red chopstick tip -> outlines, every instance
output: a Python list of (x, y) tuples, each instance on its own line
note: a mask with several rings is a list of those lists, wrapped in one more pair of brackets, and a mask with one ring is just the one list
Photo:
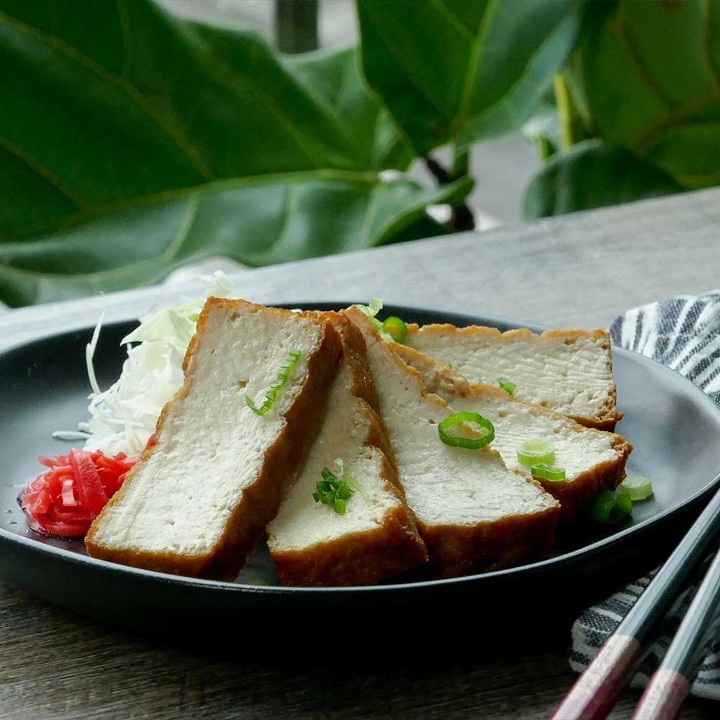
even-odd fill
[(654, 674), (646, 688), (633, 715), (631, 720), (671, 720), (677, 717), (681, 706), (690, 689), (691, 684), (687, 677), (673, 670), (667, 669), (660, 669)]
[(626, 635), (611, 635), (591, 663), (578, 679), (568, 694), (552, 716), (550, 720), (598, 720), (605, 717), (626, 682), (628, 675), (634, 667), (641, 654), (641, 646), (634, 637)]

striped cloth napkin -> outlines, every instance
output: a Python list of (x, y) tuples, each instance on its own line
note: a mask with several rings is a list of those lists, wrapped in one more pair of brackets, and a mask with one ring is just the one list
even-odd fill
[[(614, 344), (654, 359), (678, 371), (704, 390), (720, 408), (720, 289), (698, 296), (679, 296), (632, 309), (615, 319), (610, 328)], [(597, 605), (585, 610), (575, 622), (572, 629), (573, 650), (570, 659), (570, 667), (579, 673), (585, 669), (606, 639), (611, 635), (656, 573), (651, 572)], [(692, 588), (688, 588), (677, 600), (665, 620), (659, 635), (630, 684), (635, 687), (644, 687), (663, 657), (692, 599)], [(707, 648), (691, 692), (696, 696), (720, 700), (720, 636)]]

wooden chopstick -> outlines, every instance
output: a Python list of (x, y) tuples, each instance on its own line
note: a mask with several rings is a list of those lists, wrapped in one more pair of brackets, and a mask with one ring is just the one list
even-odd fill
[(650, 679), (646, 687), (633, 715), (633, 720), (673, 720), (677, 715), (684, 700), (691, 688), (704, 650), (716, 630), (720, 612), (718, 605), (720, 598), (720, 551), (718, 551), (702, 583), (698, 589), (661, 663)]
[(703, 557), (720, 530), (720, 489), (714, 496), (679, 544), (611, 636), (605, 642), (594, 659), (580, 676), (553, 715), (551, 720), (601, 720), (607, 717), (620, 692), (632, 675), (642, 657), (644, 648), (652, 632), (663, 618), (680, 592), (687, 578)]

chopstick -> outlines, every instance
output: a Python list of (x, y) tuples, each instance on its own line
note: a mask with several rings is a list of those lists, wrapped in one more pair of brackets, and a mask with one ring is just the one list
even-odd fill
[[(686, 579), (704, 556), (720, 530), (720, 489), (712, 499), (613, 633), (605, 642), (594, 659), (580, 676), (552, 716), (551, 720), (601, 720), (607, 717), (620, 692), (632, 675), (643, 655), (643, 649), (655, 628), (663, 618), (680, 592)], [(715, 586), (708, 571), (707, 589), (701, 596), (699, 591), (695, 599), (709, 606), (708, 598)], [(685, 650), (695, 648), (695, 643), (689, 644), (678, 638), (677, 652), (685, 658)], [(685, 659), (680, 664), (676, 658), (674, 668), (686, 668)], [(713, 569), (720, 563), (716, 558)], [(665, 720), (673, 715), (660, 716)], [(684, 624), (690, 615), (688, 611)], [(716, 569), (720, 576), (720, 566)]]
[(720, 551), (718, 551), (709, 569), (659, 666), (650, 679), (633, 714), (633, 720), (671, 720), (677, 716), (683, 701), (690, 690), (701, 659), (701, 654), (716, 630), (720, 611), (717, 606), (720, 598)]

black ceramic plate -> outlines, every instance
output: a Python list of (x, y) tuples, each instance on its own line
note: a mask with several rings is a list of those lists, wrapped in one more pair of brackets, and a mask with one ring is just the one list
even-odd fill
[[(221, 630), (258, 615), (278, 623), (314, 626), (339, 613), (396, 620), (411, 610), (423, 611), (425, 625), (443, 633), (468, 611), (473, 617), (516, 618), (519, 601), (548, 616), (561, 608), (572, 611), (615, 590), (622, 582), (654, 566), (670, 551), (720, 481), (720, 414), (704, 393), (674, 371), (638, 355), (617, 349), (614, 356), (619, 406), (626, 415), (617, 428), (635, 447), (627, 470), (652, 477), (655, 498), (636, 506), (633, 520), (626, 525), (589, 534), (543, 561), (508, 570), (443, 581), (388, 583), (379, 586), (343, 589), (284, 588), (273, 584), (272, 563), (260, 547), (237, 583), (202, 581), (134, 569), (86, 557), (82, 542), (45, 539), (28, 530), (15, 498), (20, 487), (41, 470), (36, 457), (64, 452), (70, 445), (50, 438), (55, 429), (74, 429), (86, 416), (88, 387), (84, 367), (84, 350), (92, 328), (29, 343), (0, 354), (0, 572), (4, 578), (33, 594), (97, 620), (153, 630), (184, 628), (201, 618), (206, 632)], [(117, 378), (125, 355), (118, 343), (135, 322), (105, 326), (95, 357), (100, 382), (105, 388)], [(388, 307), (384, 311), (417, 322), (479, 323), (507, 329), (515, 325), (487, 317), (456, 315), (407, 307)], [(312, 305), (323, 310), (331, 305)]]

